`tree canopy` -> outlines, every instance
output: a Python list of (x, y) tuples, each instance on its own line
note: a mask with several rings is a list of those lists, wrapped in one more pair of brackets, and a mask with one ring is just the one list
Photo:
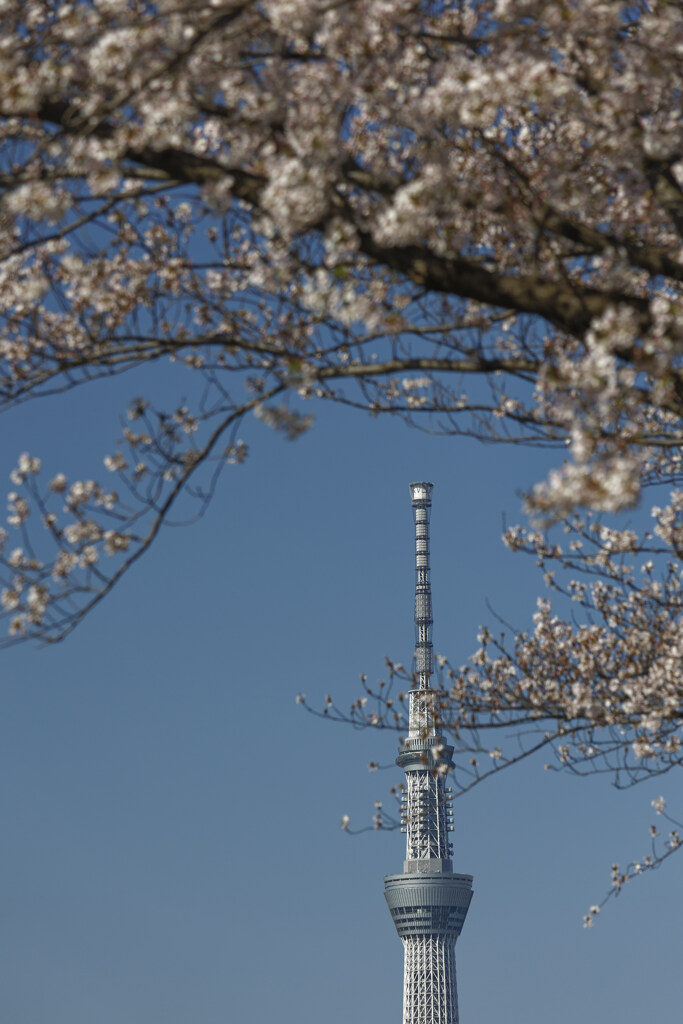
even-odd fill
[[(541, 525), (507, 531), (508, 545), (534, 552), (552, 590), (576, 603), (577, 617), (564, 620), (543, 600), (533, 630), (506, 644), (485, 631), (473, 663), (461, 670), (445, 665), (439, 711), (456, 736), (533, 725), (540, 746), (553, 745), (560, 764), (579, 771), (605, 769), (627, 783), (680, 765), (682, 713), (680, 593), (683, 291), (683, 13), (671, 2), (476, 0), (157, 0), (7, 0), (0, 6), (0, 401), (5, 409), (102, 378), (172, 361), (194, 402), (145, 393), (131, 402), (119, 445), (104, 456), (103, 479), (42, 478), (40, 453), (23, 453), (14, 472), (2, 558), (7, 640), (61, 640), (145, 552), (181, 501), (206, 505), (222, 468), (245, 459), (251, 414), (294, 439), (326, 400), (407, 419), (420, 429), (559, 448), (558, 466), (527, 498)], [(600, 517), (633, 506), (651, 485), (668, 488), (645, 535)], [(363, 696), (351, 714), (360, 724), (402, 726), (392, 703), (368, 716)], [(565, 540), (550, 540), (544, 526), (561, 518)]]

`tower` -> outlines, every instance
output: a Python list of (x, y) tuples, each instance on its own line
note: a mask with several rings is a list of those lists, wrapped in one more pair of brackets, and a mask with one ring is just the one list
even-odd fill
[(405, 793), (402, 799), (402, 831), (406, 833), (406, 856), (403, 873), (385, 877), (385, 896), (396, 928), (404, 946), (403, 1024), (458, 1024), (455, 948), (472, 897), (472, 876), (453, 873), (449, 835), (453, 828), (452, 791), (446, 784), (454, 750), (441, 738), (434, 703), (436, 693), (429, 684), (432, 671), (432, 618), (429, 549), (429, 523), (432, 483), (420, 482), (410, 484), (415, 523), (416, 573), (415, 596), (415, 681), (409, 695), (409, 733), (399, 750), (397, 763), (406, 773)]

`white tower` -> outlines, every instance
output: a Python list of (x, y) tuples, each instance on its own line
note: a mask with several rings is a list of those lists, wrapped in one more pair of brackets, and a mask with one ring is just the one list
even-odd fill
[(452, 765), (453, 748), (440, 737), (434, 706), (436, 692), (431, 688), (432, 660), (431, 628), (432, 624), (429, 548), (429, 516), (433, 484), (419, 481), (410, 485), (415, 518), (416, 552), (415, 624), (416, 631), (415, 684), (409, 695), (409, 734), (399, 751), (397, 763), (406, 772), (406, 788), (402, 811), (403, 830), (407, 835), (406, 856), (403, 873), (385, 877), (385, 896), (404, 949), (404, 979), (403, 1024), (458, 1024), (455, 954), (455, 944), (462, 928), (472, 895), (472, 876), (453, 873), (449, 835), (452, 830), (452, 790), (445, 784)]

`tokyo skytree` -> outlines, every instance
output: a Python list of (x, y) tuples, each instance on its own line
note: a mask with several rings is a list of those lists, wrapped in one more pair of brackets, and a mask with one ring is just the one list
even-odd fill
[(397, 763), (407, 774), (402, 804), (402, 830), (407, 836), (403, 874), (385, 876), (385, 896), (404, 949), (403, 1024), (458, 1024), (455, 948), (472, 896), (472, 876), (453, 872), (449, 834), (453, 830), (452, 789), (446, 785), (454, 749), (443, 740), (434, 711), (435, 691), (431, 688), (432, 660), (432, 616), (429, 550), (429, 519), (433, 484), (426, 482), (411, 483), (410, 487), (415, 520), (416, 554), (415, 616), (416, 639), (414, 684), (409, 695), (409, 732), (398, 752)]

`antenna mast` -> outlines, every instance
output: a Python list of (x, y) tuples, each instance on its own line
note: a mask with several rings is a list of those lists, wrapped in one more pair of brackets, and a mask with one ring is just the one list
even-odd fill
[(432, 649), (431, 634), (432, 620), (430, 565), (429, 524), (433, 483), (420, 482), (410, 484), (410, 488), (415, 522), (415, 567), (416, 571), (415, 586), (415, 629), (416, 633), (415, 666), (419, 689), (429, 689), (432, 670)]

